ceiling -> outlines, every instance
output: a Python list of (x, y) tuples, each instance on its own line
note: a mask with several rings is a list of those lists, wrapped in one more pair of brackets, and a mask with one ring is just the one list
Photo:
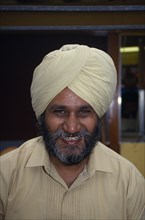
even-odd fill
[(74, 5), (78, 4), (76, 5), (143, 5), (145, 4), (145, 0), (112, 0), (0, 0), (0, 4), (3, 5), (26, 4), (30, 4), (47, 5), (67, 5), (69, 4)]

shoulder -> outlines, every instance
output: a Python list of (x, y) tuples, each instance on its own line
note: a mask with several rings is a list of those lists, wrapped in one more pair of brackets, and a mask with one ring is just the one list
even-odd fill
[(41, 137), (38, 137), (31, 139), (23, 143), (20, 147), (16, 148), (11, 151), (6, 153), (6, 154), (0, 156), (1, 168), (4, 169), (12, 169), (14, 167), (19, 166), (19, 165), (24, 163), (28, 161), (28, 159), (35, 150), (41, 146), (39, 145), (43, 145), (43, 141)]
[(0, 157), (0, 163), (1, 169), (0, 167), (1, 182), (1, 186), (3, 189), (9, 189), (9, 188), (11, 184), (18, 175), (18, 174), (23, 173), (23, 175), (26, 171), (25, 167), (26, 168), (28, 163), (32, 157), (34, 155), (35, 155), (34, 162), (35, 160), (38, 162), (42, 151), (43, 153), (45, 150), (42, 138), (41, 137), (37, 137), (29, 140), (16, 149), (9, 152), (1, 156)]
[(114, 173), (118, 173), (124, 176), (124, 175), (130, 177), (128, 176), (134, 174), (136, 176), (143, 178), (142, 174), (140, 173), (133, 163), (129, 161), (129, 160), (125, 158), (108, 147), (103, 144), (99, 142), (97, 148), (95, 150), (96, 158), (99, 151), (99, 155), (101, 155), (105, 161), (104, 160), (105, 165), (110, 167)]
[[(128, 195), (135, 194), (136, 191), (136, 196), (140, 194), (144, 195), (145, 180), (143, 176), (135, 166), (134, 164), (111, 149), (99, 142), (95, 149), (94, 154), (95, 162), (96, 170), (103, 171), (103, 173), (107, 172), (106, 173), (107, 178), (110, 180), (111, 184), (115, 183), (115, 185), (117, 184), (121, 188), (126, 190)], [(134, 195), (130, 196), (133, 197), (133, 196)]]
[(109, 178), (108, 186), (109, 188), (109, 181), (114, 190), (117, 189), (116, 194), (118, 190), (121, 192), (122, 196), (125, 196), (126, 200), (127, 208), (127, 214), (129, 219), (144, 219), (138, 216), (145, 216), (145, 180), (143, 176), (138, 170), (133, 163), (132, 163), (128, 160), (112, 150), (108, 147), (103, 145), (102, 143), (98, 143), (98, 147), (96, 147), (95, 152), (96, 158), (98, 152), (98, 158), (101, 154), (101, 158), (103, 158), (103, 162), (105, 163), (106, 167), (110, 172), (107, 176), (107, 181)]

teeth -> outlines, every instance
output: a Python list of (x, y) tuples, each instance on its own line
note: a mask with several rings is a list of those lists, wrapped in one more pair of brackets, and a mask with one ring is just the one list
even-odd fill
[(79, 137), (66, 137), (65, 140), (70, 141), (75, 141), (79, 139)]

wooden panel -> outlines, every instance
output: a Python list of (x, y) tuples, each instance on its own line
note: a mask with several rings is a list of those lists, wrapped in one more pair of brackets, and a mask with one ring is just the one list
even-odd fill
[(0, 25), (3, 26), (20, 26), (18, 25), (25, 26), (53, 26), (76, 25), (108, 25), (144, 25), (145, 17), (145, 13), (141, 11), (139, 12), (86, 12), (24, 12), (12, 12), (4, 11), (6, 12), (1, 12), (0, 17)]
[(119, 70), (120, 72), (119, 63), (119, 51), (120, 45), (119, 34), (115, 33), (110, 33), (108, 37), (108, 52), (113, 59), (117, 70), (118, 76), (117, 74), (118, 82), (116, 93), (113, 101), (110, 107), (109, 112), (109, 146), (114, 150), (119, 153), (120, 152), (119, 141), (119, 110), (118, 99), (120, 91), (120, 75)]

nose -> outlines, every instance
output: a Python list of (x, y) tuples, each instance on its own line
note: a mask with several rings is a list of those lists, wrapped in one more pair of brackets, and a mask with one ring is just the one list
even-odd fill
[(81, 124), (78, 118), (73, 114), (72, 114), (68, 116), (63, 123), (62, 128), (65, 132), (67, 132), (71, 134), (73, 134), (80, 131), (81, 127)]

